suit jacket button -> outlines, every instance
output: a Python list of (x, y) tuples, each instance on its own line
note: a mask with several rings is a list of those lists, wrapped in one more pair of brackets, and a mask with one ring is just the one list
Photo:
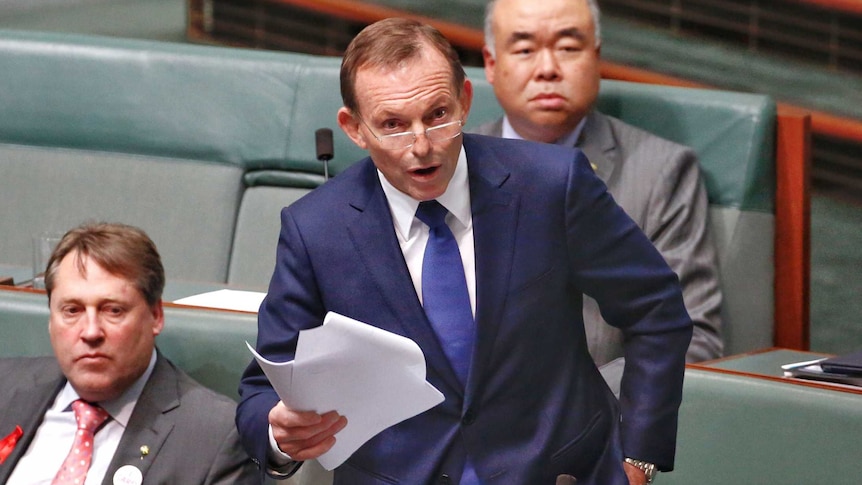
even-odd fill
[(466, 425), (470, 425), (474, 423), (476, 419), (476, 413), (471, 409), (465, 413), (462, 419), (462, 424)]
[(442, 485), (449, 485), (451, 484), (451, 480), (449, 476), (450, 475), (444, 474), (440, 477), (439, 484)]

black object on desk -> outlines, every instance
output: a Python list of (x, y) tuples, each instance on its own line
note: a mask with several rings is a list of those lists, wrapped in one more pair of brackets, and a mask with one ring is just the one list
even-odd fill
[(820, 366), (823, 371), (827, 373), (832, 373), (862, 377), (862, 351), (858, 351), (851, 353), (826, 359), (820, 362)]

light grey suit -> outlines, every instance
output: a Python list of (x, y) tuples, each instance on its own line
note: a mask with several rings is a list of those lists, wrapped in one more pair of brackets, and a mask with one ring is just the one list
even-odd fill
[[(716, 252), (708, 224), (708, 200), (696, 155), (690, 148), (669, 141), (594, 110), (588, 116), (577, 146), (582, 149), (617, 202), (646, 234), (680, 278), (685, 304), (694, 324), (694, 332), (686, 357), (688, 363), (720, 357), (723, 351), (720, 316), (721, 297)], [(605, 323), (594, 300), (584, 297), (584, 315), (590, 353), (599, 366), (623, 356), (622, 335), (619, 329)], [(478, 126), (473, 132), (493, 136), (502, 136), (502, 119)]]
[[(258, 469), (241, 448), (234, 422), (235, 402), (208, 389), (194, 381), (159, 354), (153, 373), (140, 396), (102, 483), (110, 485), (117, 469), (128, 464), (136, 466), (143, 474), (143, 485), (166, 484), (260, 484)], [(0, 467), (0, 483), (5, 483), (18, 461), (30, 444), (47, 410), (66, 381), (53, 357), (0, 359), (0, 437), (10, 433), (18, 424), (25, 432), (9, 457)], [(141, 449), (145, 444), (150, 450), (142, 457)]]

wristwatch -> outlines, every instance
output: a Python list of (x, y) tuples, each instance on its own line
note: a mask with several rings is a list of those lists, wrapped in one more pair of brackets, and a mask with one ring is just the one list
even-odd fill
[(643, 471), (646, 477), (648, 485), (652, 483), (657, 473), (657, 470), (654, 464), (639, 460), (629, 458), (625, 458), (624, 461), (638, 468)]

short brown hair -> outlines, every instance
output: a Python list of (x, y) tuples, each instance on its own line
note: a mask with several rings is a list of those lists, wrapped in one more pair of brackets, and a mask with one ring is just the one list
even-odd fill
[(358, 69), (368, 66), (377, 67), (394, 67), (404, 61), (416, 58), (426, 46), (430, 46), (442, 54), (448, 61), (456, 94), (460, 97), (466, 77), (457, 53), (443, 35), (435, 28), (412, 19), (396, 18), (388, 18), (367, 26), (353, 39), (347, 48), (342, 61), (340, 76), (341, 93), (344, 106), (355, 113), (359, 110), (354, 86)]
[(76, 265), (81, 274), (85, 274), (85, 259), (90, 258), (109, 273), (129, 280), (136, 286), (150, 307), (154, 307), (161, 300), (165, 282), (164, 269), (156, 246), (143, 230), (132, 226), (116, 223), (88, 223), (70, 230), (62, 238), (49, 259), (45, 276), (45, 285), (49, 301), (54, 287), (56, 275), (62, 260), (69, 254), (75, 254)]

